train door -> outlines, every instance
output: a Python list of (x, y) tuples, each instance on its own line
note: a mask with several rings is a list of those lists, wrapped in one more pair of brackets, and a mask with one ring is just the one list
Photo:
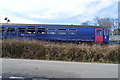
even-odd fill
[(105, 43), (109, 43), (109, 32), (107, 28), (104, 28), (104, 35), (103, 42)]
[(95, 28), (95, 42), (98, 43), (103, 43), (103, 29), (101, 28)]

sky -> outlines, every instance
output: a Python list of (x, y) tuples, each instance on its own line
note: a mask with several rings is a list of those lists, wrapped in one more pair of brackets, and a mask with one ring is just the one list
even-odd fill
[(93, 21), (95, 17), (106, 18), (118, 18), (118, 1), (120, 0), (0, 0), (0, 23), (4, 23), (7, 22), (3, 19), (6, 17), (8, 17), (9, 20), (10, 18), (10, 23), (18, 23), (35, 24), (76, 24), (78, 25), (83, 23), (87, 21)]

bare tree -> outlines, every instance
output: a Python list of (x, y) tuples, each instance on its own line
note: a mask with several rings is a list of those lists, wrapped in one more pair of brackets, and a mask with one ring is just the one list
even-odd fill
[(116, 35), (120, 35), (120, 28), (116, 29), (114, 31), (115, 36)]
[[(120, 29), (118, 27), (118, 19), (105, 18), (101, 18), (97, 17), (94, 19), (94, 25), (97, 26), (104, 27), (102, 28), (107, 27), (109, 29), (110, 33), (117, 35), (119, 35), (120, 33)], [(111, 30), (110, 31), (110, 29), (111, 29)]]
[(114, 20), (110, 18), (102, 18), (96, 17), (94, 20), (94, 25), (97, 26), (104, 27), (102, 28), (106, 27), (110, 29), (112, 26), (113, 28), (114, 22)]

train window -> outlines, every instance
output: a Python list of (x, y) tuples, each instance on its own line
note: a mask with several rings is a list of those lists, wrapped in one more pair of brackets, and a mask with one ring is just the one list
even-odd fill
[(2, 27), (0, 27), (0, 32), (2, 32)]
[(66, 29), (58, 29), (58, 34), (66, 34)]
[(77, 31), (77, 29), (67, 29), (70, 31)]
[(0, 32), (4, 32), (5, 31), (5, 27), (0, 27)]
[(68, 29), (68, 34), (74, 35), (75, 34), (76, 34), (77, 29)]
[(97, 35), (101, 36), (102, 34), (102, 30), (97, 30), (96, 36)]
[(48, 28), (47, 34), (56, 34), (56, 29), (54, 28)]
[(6, 31), (5, 30), (5, 27), (2, 27), (2, 32)]
[(27, 33), (35, 33), (35, 28), (28, 28), (27, 31)]
[(56, 32), (50, 31), (51, 32), (47, 32), (47, 34), (56, 34)]
[(57, 29), (60, 31), (66, 31), (66, 29)]
[(48, 28), (49, 31), (55, 31), (57, 29), (53, 28)]
[(68, 34), (69, 34), (73, 35), (77, 33), (75, 32), (68, 32)]
[(10, 26), (7, 30), (7, 32), (13, 32), (11, 33), (15, 32), (15, 28), (11, 27)]
[(66, 34), (66, 32), (58, 32), (58, 34)]
[(104, 35), (108, 35), (108, 30), (104, 30)]
[(18, 33), (24, 33), (25, 32), (25, 28), (18, 28)]
[(37, 33), (41, 34), (45, 34), (45, 28), (38, 28)]

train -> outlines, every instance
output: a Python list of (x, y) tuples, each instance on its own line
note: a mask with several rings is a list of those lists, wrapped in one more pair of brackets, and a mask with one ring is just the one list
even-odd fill
[(84, 42), (88, 43), (86, 42), (95, 43), (109, 43), (109, 32), (108, 28), (103, 28), (99, 26), (92, 26), (76, 25), (68, 25), (52, 24), (29, 24), (7, 23), (1, 23), (0, 26), (0, 33), (1, 37), (0, 38), (3, 39), (31, 39), (40, 40), (57, 41), (66, 41), (70, 42), (68, 41), (75, 42)]

